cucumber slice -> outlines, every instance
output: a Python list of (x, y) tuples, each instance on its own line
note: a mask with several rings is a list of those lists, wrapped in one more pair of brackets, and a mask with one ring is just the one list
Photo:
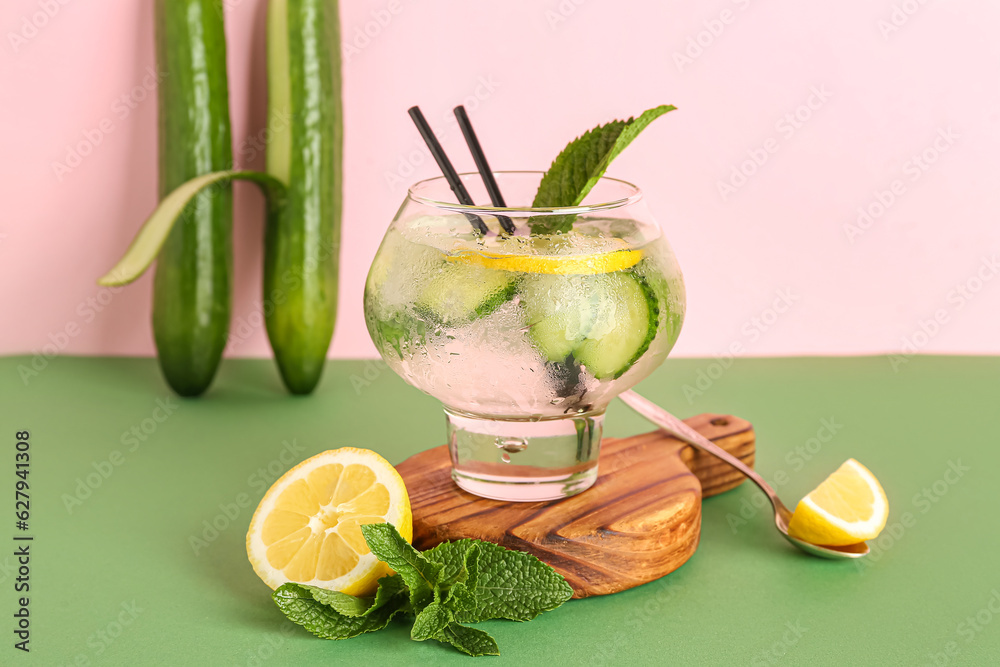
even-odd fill
[(550, 362), (563, 362), (586, 337), (594, 324), (600, 300), (600, 290), (595, 288), (595, 276), (533, 274), (522, 283), (520, 291), (527, 318), (529, 336), (544, 358)]
[(422, 291), (415, 304), (418, 311), (427, 313), (444, 325), (458, 325), (484, 317), (512, 299), (517, 289), (517, 278), (510, 272), (448, 262), (443, 265)]
[(596, 282), (595, 287), (601, 297), (600, 306), (592, 326), (584, 339), (573, 351), (574, 358), (598, 379), (610, 379), (617, 378), (630, 368), (648, 348), (657, 332), (659, 316), (658, 299), (643, 279), (631, 272), (617, 272), (593, 277)]

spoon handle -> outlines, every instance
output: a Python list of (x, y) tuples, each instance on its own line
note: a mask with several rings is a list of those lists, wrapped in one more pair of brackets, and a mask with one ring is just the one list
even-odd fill
[(774, 490), (759, 474), (736, 457), (719, 447), (682, 421), (664, 409), (631, 390), (627, 390), (618, 396), (628, 406), (675, 438), (713, 455), (737, 469), (753, 481), (768, 497), (777, 512), (782, 513), (788, 512)]

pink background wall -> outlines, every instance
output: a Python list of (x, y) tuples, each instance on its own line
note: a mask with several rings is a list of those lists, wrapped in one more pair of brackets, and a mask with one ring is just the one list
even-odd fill
[[(419, 102), (460, 168), (473, 168), (449, 110), (464, 101), (496, 169), (544, 168), (570, 138), (595, 124), (671, 102), (681, 109), (656, 122), (612, 167), (610, 174), (640, 183), (682, 262), (689, 289), (689, 313), (677, 355), (867, 353), (906, 350), (1000, 354), (1000, 40), (1000, 5), (993, 0), (848, 0), (831, 6), (785, 0), (715, 0), (708, 2), (561, 0), (484, 2), (413, 0), (344, 0), (342, 9), (346, 62), (346, 203), (339, 321), (331, 355), (374, 355), (362, 318), (361, 297), (366, 270), (408, 183), (436, 173), (404, 111)], [(114, 294), (96, 287), (95, 279), (113, 264), (155, 202), (155, 79), (144, 78), (153, 66), (151, 0), (5, 0), (0, 9), (0, 188), (5, 206), (0, 221), (0, 280), (4, 321), (0, 333), (0, 354), (39, 350), (52, 340), (64, 354), (152, 354), (149, 318), (150, 278)], [(263, 0), (226, 0), (234, 139), (241, 165), (260, 168), (264, 162), (249, 142), (265, 124)], [(257, 321), (262, 202), (251, 186), (239, 185), (237, 195), (235, 341), (228, 354), (257, 356), (270, 353)], [(67, 173), (56, 173), (72, 147), (89, 140), (96, 145)], [(858, 223), (859, 207), (873, 216)]]

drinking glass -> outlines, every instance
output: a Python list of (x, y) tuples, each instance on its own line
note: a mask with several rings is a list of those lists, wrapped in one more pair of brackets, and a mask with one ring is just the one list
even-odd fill
[[(364, 299), (366, 326), (381, 356), (406, 382), (440, 400), (444, 406), (453, 479), (458, 486), (478, 496), (507, 501), (543, 501), (567, 497), (588, 489), (595, 481), (605, 410), (614, 397), (642, 380), (662, 363), (678, 337), (684, 316), (685, 294), (682, 275), (674, 254), (634, 184), (606, 177), (598, 180), (582, 206), (550, 208), (529, 207), (542, 176), (540, 172), (496, 172), (496, 178), (507, 201), (525, 205), (502, 208), (458, 205), (444, 178), (432, 178), (413, 185), (385, 235), (367, 277)], [(477, 174), (460, 175), (474, 201), (489, 201)], [(503, 232), (504, 217), (514, 224), (515, 234)], [(476, 231), (477, 217), (490, 231), (486, 235)]]

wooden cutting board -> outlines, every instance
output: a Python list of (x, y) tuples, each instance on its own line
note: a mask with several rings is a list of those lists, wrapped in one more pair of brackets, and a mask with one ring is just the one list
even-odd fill
[[(397, 467), (405, 482), (412, 502), (415, 546), (422, 550), (450, 540), (473, 537), (534, 554), (560, 572), (574, 588), (576, 598), (614, 593), (655, 580), (680, 567), (696, 550), (700, 534), (701, 498), (731, 490), (746, 478), (722, 462), (658, 431), (623, 439), (609, 438), (602, 440), (598, 479), (591, 489), (562, 501), (511, 503), (486, 499), (464, 492), (451, 481), (448, 449), (445, 445), (412, 456)], [(684, 420), (700, 433), (753, 467), (756, 440), (751, 423), (733, 416), (704, 414)]]

